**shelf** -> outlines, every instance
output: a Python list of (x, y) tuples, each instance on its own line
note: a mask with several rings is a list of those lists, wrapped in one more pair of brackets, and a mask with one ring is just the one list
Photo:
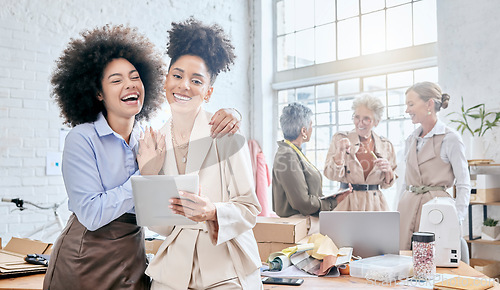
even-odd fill
[(493, 205), (500, 206), (500, 202), (496, 201), (497, 202), (480, 202), (470, 201), (470, 204), (473, 205)]
[(470, 165), (469, 168), (470, 174), (474, 175), (481, 174), (500, 175), (500, 164), (485, 164), (481, 165)]
[(485, 244), (496, 245), (500, 245), (500, 241), (493, 241), (478, 239), (474, 240), (470, 240), (469, 241), (468, 236), (463, 237), (465, 238), (467, 243), (472, 243)]

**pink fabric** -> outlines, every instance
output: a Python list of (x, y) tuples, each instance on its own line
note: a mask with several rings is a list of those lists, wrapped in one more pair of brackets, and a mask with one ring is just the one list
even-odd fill
[(270, 208), (268, 204), (267, 193), (267, 189), (271, 183), (271, 177), (269, 171), (268, 166), (266, 162), (265, 157), (257, 141), (255, 140), (249, 140), (248, 143), (251, 159), (254, 176), (254, 180), (255, 184), (256, 194), (260, 204), (261, 204), (262, 210), (259, 216), (274, 216), (271, 212)]

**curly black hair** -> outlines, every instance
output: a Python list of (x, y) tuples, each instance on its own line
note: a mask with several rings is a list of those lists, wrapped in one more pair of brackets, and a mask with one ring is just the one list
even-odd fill
[(145, 95), (143, 107), (140, 113), (136, 115), (136, 120), (149, 119), (151, 115), (161, 104), (164, 100), (163, 91), (164, 64), (160, 54), (155, 49), (153, 44), (143, 35), (138, 33), (136, 29), (121, 25), (115, 26), (107, 25), (101, 28), (97, 28), (80, 33), (81, 39), (72, 39), (57, 62), (57, 66), (52, 75), (51, 80), (53, 87), (52, 93), (61, 110), (61, 117), (65, 118), (65, 123), (72, 126), (96, 120), (99, 112), (105, 112), (105, 107), (97, 97), (102, 91), (102, 80), (105, 67), (114, 59), (123, 58), (129, 61), (137, 69), (145, 89)]
[(211, 84), (213, 84), (218, 74), (222, 71), (230, 71), (230, 64), (233, 64), (235, 59), (234, 48), (229, 38), (225, 34), (223, 28), (216, 24), (210, 25), (206, 25), (191, 17), (183, 22), (172, 22), (172, 28), (168, 31), (169, 35), (169, 42), (167, 45), (167, 54), (171, 59), (170, 66), (177, 61), (177, 59), (184, 55), (194, 55), (203, 59), (207, 65), (210, 75)]

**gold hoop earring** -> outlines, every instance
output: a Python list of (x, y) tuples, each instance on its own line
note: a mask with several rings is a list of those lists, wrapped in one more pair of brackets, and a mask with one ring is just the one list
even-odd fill
[(307, 135), (306, 135), (304, 135), (302, 136), (305, 141), (308, 137)]

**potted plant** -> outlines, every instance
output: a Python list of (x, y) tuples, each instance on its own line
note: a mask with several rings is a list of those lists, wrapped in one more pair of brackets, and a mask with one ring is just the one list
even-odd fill
[(471, 141), (469, 147), (474, 147), (469, 149), (471, 154), (470, 159), (484, 159), (484, 141), (482, 138), (487, 131), (492, 129), (492, 128), (500, 125), (500, 112), (487, 111), (484, 102), (465, 109), (463, 97), (460, 99), (462, 103), (460, 112), (452, 112), (446, 115), (449, 116), (457, 116), (457, 119), (450, 119), (450, 122), (457, 124), (457, 129), (463, 136), (465, 131), (466, 132), (470, 133)]
[(491, 218), (487, 218), (483, 223), (481, 237), (484, 240), (500, 240), (500, 226), (497, 225), (499, 221)]

